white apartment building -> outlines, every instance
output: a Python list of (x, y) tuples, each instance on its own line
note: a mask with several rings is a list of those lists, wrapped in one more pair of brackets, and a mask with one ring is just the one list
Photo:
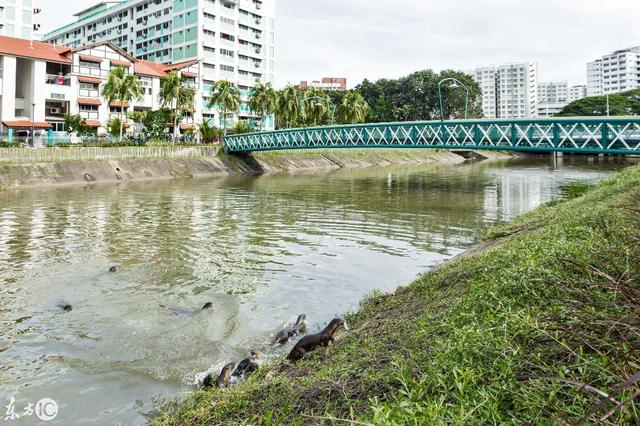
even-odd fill
[(538, 113), (537, 78), (537, 63), (510, 63), (498, 66), (489, 66), (476, 68), (471, 74), (482, 90), (482, 107), (485, 118), (523, 119), (536, 117)]
[(569, 102), (569, 86), (567, 81), (552, 81), (548, 82), (540, 82), (538, 85), (538, 117), (550, 117), (560, 112)]
[(497, 71), (496, 67), (492, 65), (493, 66), (480, 67), (471, 72), (472, 75), (480, 87), (482, 92), (482, 109), (484, 117), (491, 119), (498, 118), (497, 111), (497, 87), (498, 83), (497, 78)]
[(640, 46), (619, 50), (604, 56), (591, 62), (587, 63), (587, 92), (589, 96), (596, 96), (605, 94), (617, 93), (633, 89), (640, 87)]
[(568, 99), (569, 103), (573, 102), (580, 99), (587, 97), (587, 86), (585, 85), (575, 85), (570, 87), (569, 92), (569, 97)]
[[(55, 137), (58, 132), (64, 132), (64, 115), (69, 114), (78, 114), (84, 118), (89, 126), (98, 128), (100, 133), (106, 133), (105, 126), (111, 118), (120, 117), (120, 112), (146, 111), (158, 109), (160, 105), (159, 96), (161, 79), (174, 69), (187, 79), (187, 83), (199, 90), (201, 63), (197, 59), (170, 65), (165, 65), (137, 59), (109, 42), (102, 42), (74, 49), (36, 41), (0, 36), (0, 133), (5, 137), (20, 136), (29, 132), (32, 126), (37, 130), (36, 134), (40, 139), (45, 135)], [(100, 95), (100, 88), (112, 67), (122, 67), (138, 76), (144, 89), (142, 99), (121, 105), (117, 102), (107, 103)], [(192, 113), (185, 116), (180, 124), (181, 131), (194, 128), (196, 116)]]
[(34, 0), (0, 0), (0, 35), (30, 39), (32, 38), (33, 30), (33, 16)]
[[(257, 81), (275, 83), (275, 0), (131, 0), (127, 1), (103, 1), (76, 14), (77, 21), (44, 35), (44, 40), (55, 44), (76, 47), (100, 41), (110, 41), (135, 57), (145, 60), (170, 64), (193, 60), (202, 62), (202, 90), (199, 96), (199, 109), (202, 108), (202, 117), (213, 120), (215, 125), (221, 125), (217, 111), (207, 107), (211, 85), (217, 80), (225, 80), (235, 83), (240, 90), (243, 101), (238, 119), (249, 120), (258, 118), (249, 111), (247, 102), (250, 91)], [(271, 117), (267, 119), (266, 128), (273, 128), (275, 120)]]

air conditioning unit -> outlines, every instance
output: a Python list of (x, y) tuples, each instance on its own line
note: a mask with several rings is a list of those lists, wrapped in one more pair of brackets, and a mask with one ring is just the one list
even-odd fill
[(50, 108), (49, 111), (50, 114), (60, 114), (61, 111), (60, 108)]
[(258, 26), (259, 25), (261, 24), (261, 20), (260, 19), (256, 19), (255, 22)]
[(256, 3), (256, 9), (261, 9), (262, 5), (262, 3)]
[(261, 49), (260, 48), (256, 48), (255, 51), (255, 53), (259, 54), (261, 53)]
[(259, 68), (260, 67), (260, 63), (259, 62), (255, 62), (255, 68)]
[(260, 33), (255, 33), (255, 35), (256, 39), (260, 39), (261, 37)]

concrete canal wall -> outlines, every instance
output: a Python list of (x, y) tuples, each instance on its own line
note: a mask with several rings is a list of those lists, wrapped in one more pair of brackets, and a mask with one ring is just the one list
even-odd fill
[[(0, 189), (64, 185), (81, 185), (100, 183), (242, 174), (256, 174), (344, 168), (437, 163), (457, 164), (466, 160), (464, 155), (444, 151), (412, 149), (380, 149), (318, 150), (259, 153), (253, 156), (240, 157), (221, 155), (216, 147), (130, 147), (112, 148), (90, 147), (74, 147), (70, 148), (10, 148), (0, 149)], [(489, 153), (492, 158), (510, 158), (507, 154)]]

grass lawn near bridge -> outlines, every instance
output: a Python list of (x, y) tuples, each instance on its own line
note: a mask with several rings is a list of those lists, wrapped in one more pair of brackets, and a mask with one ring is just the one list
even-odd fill
[(295, 424), (354, 424), (399, 425), (423, 424), (552, 423), (608, 422), (614, 424), (637, 424), (640, 408), (640, 311), (640, 166), (634, 166), (623, 171), (594, 188), (571, 189), (571, 200), (548, 204), (506, 225), (490, 230), (483, 249), (439, 267), (392, 295), (374, 294), (364, 300), (358, 310), (345, 316), (353, 330), (343, 336), (330, 351), (318, 350), (293, 366), (283, 359), (265, 367), (239, 386), (227, 389), (195, 392), (181, 402), (168, 404), (153, 422), (157, 425), (249, 424), (254, 425)]

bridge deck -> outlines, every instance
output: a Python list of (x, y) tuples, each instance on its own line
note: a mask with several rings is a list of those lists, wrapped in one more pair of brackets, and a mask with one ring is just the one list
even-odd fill
[(565, 118), (518, 120), (476, 120), (385, 123), (302, 128), (226, 136), (225, 146), (229, 153), (243, 153), (255, 151), (330, 148), (424, 148), (498, 150), (625, 154), (640, 154), (640, 117), (601, 117), (597, 118)]

